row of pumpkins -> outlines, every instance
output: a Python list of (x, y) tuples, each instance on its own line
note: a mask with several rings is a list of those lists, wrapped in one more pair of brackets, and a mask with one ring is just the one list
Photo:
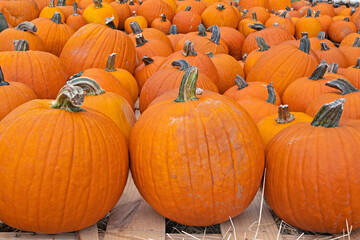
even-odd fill
[[(358, 204), (360, 188), (359, 170), (360, 110), (360, 39), (356, 19), (358, 9), (345, 6), (333, 7), (326, 3), (265, 0), (233, 2), (153, 0), (103, 3), (96, 1), (69, 2), (73, 14), (68, 15), (51, 0), (48, 7), (38, 1), (39, 12), (20, 24), (9, 6), (6, 12), (0, 2), (0, 82), (0, 198), (0, 220), (22, 230), (50, 233), (75, 231), (94, 224), (113, 208), (123, 192), (130, 168), (134, 181), (144, 199), (160, 214), (181, 224), (203, 226), (220, 223), (241, 213), (251, 202), (259, 188), (266, 167), (265, 197), (271, 208), (287, 223), (308, 231), (339, 233), (349, 224), (354, 228), (360, 227), (360, 209)], [(100, 10), (117, 4), (130, 9), (130, 15), (107, 13), (101, 14)], [(138, 100), (141, 115), (136, 122), (134, 103)], [(327, 28), (318, 18), (327, 16), (332, 21)], [(70, 16), (77, 16), (78, 29), (69, 23)], [(181, 13), (182, 23), (174, 24), (176, 16)], [(86, 10), (90, 11), (91, 20), (86, 17)], [(285, 22), (296, 27), (293, 32)], [(322, 28), (315, 28), (317, 20)], [(21, 0), (11, 2), (33, 2)]]

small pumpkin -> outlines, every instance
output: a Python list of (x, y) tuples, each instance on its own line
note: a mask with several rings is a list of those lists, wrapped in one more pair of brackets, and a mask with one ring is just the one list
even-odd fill
[(115, 8), (108, 3), (102, 3), (102, 0), (93, 0), (93, 4), (91, 4), (87, 7), (85, 9), (82, 15), (84, 15), (83, 16), (87, 23), (96, 23), (106, 25), (107, 21), (106, 19), (110, 17), (114, 18), (113, 19), (112, 22), (114, 23), (117, 28), (119, 24), (119, 17)]
[(345, 69), (341, 74), (342, 75), (347, 78), (349, 82), (357, 88), (359, 89), (360, 87), (360, 58), (358, 58), (356, 64)]
[(334, 20), (328, 15), (323, 15), (325, 14), (320, 15), (320, 10), (316, 12), (315, 15), (314, 15), (316, 19), (318, 19), (322, 27), (322, 31), (326, 33), (327, 33), (330, 26), (333, 22)]
[(309, 37), (309, 38), (314, 37), (316, 37), (322, 30), (322, 26), (320, 22), (317, 18), (312, 16), (312, 12), (310, 8), (307, 11), (307, 13), (306, 17), (301, 18), (297, 21), (295, 25), (296, 32), (296, 36), (299, 40), (301, 37), (302, 32), (307, 32)]
[(338, 48), (334, 47), (329, 47), (326, 42), (321, 42), (321, 49), (317, 50), (314, 51), (318, 58), (330, 63), (335, 63), (339, 65), (339, 67), (344, 68), (348, 67), (349, 65), (346, 57)]
[(252, 17), (253, 18), (245, 18), (240, 21), (237, 28), (239, 32), (240, 32), (246, 37), (251, 33), (256, 32), (256, 30), (251, 28), (250, 26), (255, 23), (262, 24), (262, 22), (258, 21), (257, 17), (256, 12), (253, 12)]
[(187, 33), (195, 31), (195, 27), (201, 24), (201, 17), (198, 13), (190, 11), (192, 7), (191, 7), (190, 5), (187, 7), (182, 11), (177, 12), (174, 17), (171, 24), (175, 24), (178, 28), (178, 32), (181, 33)]
[(144, 2), (140, 6), (137, 13), (141, 16), (145, 17), (147, 21), (149, 26), (150, 26), (153, 20), (157, 18), (163, 13), (166, 15), (168, 20), (171, 22), (175, 14), (175, 11), (169, 4), (162, 0), (148, 0)]
[(55, 6), (55, 0), (49, 0), (49, 5), (41, 10), (39, 17), (43, 17), (51, 19), (57, 11), (60, 14), (61, 18), (61, 22), (65, 22), (66, 19), (64, 14), (62, 10), (59, 7)]
[(343, 53), (346, 57), (350, 66), (355, 65), (357, 60), (360, 56), (360, 37), (357, 37), (352, 45), (346, 45), (339, 47), (339, 50), (343, 52)]
[(76, 31), (83, 26), (87, 24), (86, 21), (82, 15), (78, 13), (78, 4), (75, 2), (73, 5), (73, 14), (69, 16), (66, 20), (66, 24), (72, 28)]
[(171, 23), (170, 21), (166, 19), (166, 15), (161, 13), (160, 18), (155, 18), (151, 24), (151, 28), (154, 28), (159, 30), (166, 34), (169, 34), (170, 26), (171, 28)]
[(266, 21), (265, 25), (266, 27), (270, 27), (274, 25), (276, 23), (282, 28), (289, 32), (292, 35), (296, 34), (295, 33), (295, 25), (291, 20), (291, 19), (286, 18), (287, 11), (285, 11), (278, 16), (276, 15), (271, 17)]
[(257, 6), (258, 7), (246, 8), (243, 9), (248, 9), (248, 10), (243, 17), (244, 18), (252, 18), (253, 13), (256, 13), (257, 17), (258, 20), (262, 23), (266, 23), (266, 22), (271, 16), (267, 9), (266, 8)]
[(144, 84), (148, 79), (151, 76), (156, 72), (161, 65), (164, 59), (164, 57), (156, 56), (152, 58), (148, 57), (149, 56), (144, 56), (142, 59), (142, 63), (136, 68), (134, 72), (134, 76), (137, 82), (139, 89), (140, 90), (141, 90)]
[(339, 43), (348, 35), (352, 33), (356, 33), (357, 31), (356, 25), (353, 23), (349, 21), (351, 20), (347, 17), (342, 20), (338, 20), (331, 23), (329, 27), (328, 32), (330, 39), (334, 41), (335, 42)]
[(142, 16), (138, 16), (134, 10), (132, 16), (127, 18), (124, 23), (124, 27), (125, 31), (129, 34), (133, 32), (131, 25), (131, 23), (136, 22), (139, 26), (140, 30), (148, 27), (148, 23), (146, 19)]
[(119, 22), (118, 29), (124, 29), (126, 19), (127, 19), (132, 16), (132, 12), (130, 8), (126, 3), (125, 0), (118, 0), (110, 3), (110, 4), (116, 11), (119, 17)]

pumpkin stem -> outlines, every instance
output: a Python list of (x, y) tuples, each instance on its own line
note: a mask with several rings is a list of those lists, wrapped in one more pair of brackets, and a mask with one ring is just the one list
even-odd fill
[(195, 66), (191, 66), (193, 67), (190, 67), (186, 70), (182, 79), (179, 91), (179, 95), (178, 96), (174, 101), (175, 102), (184, 102), (188, 101), (197, 100), (196, 93), (196, 87), (198, 76), (198, 68)]
[(245, 16), (248, 12), (247, 8), (246, 10), (245, 8), (242, 13), (243, 13), (241, 17), (244, 18)]
[(325, 32), (322, 31), (321, 33), (320, 31), (317, 37), (319, 40), (325, 40)]
[(116, 53), (113, 53), (109, 55), (107, 61), (105, 71), (112, 72), (116, 71), (115, 67)]
[[(137, 21), (134, 21), (130, 23), (130, 26), (134, 35), (136, 35), (144, 31), (140, 28), (140, 26)], [(134, 10), (133, 14), (134, 13), (136, 14)]]
[(21, 31), (26, 31), (34, 33), (37, 32), (37, 27), (33, 23), (26, 21), (23, 22), (19, 24), (19, 25), (14, 28)]
[(74, 86), (70, 84), (66, 84), (65, 86), (61, 88), (56, 99), (52, 102), (51, 107), (54, 109), (60, 109), (65, 110), (69, 112), (81, 112), (86, 111), (80, 107), (84, 100), (84, 92), (82, 88), (78, 86)]
[(253, 24), (249, 24), (249, 25), (248, 27), (257, 31), (260, 31), (266, 28), (265, 25), (259, 23), (255, 23)]
[(149, 65), (155, 61), (151, 58), (147, 56), (143, 56), (142, 61), (144, 62), (145, 66)]
[(29, 45), (28, 41), (24, 40), (13, 40), (15, 51), (29, 51)]
[(123, 4), (127, 3), (126, 2), (125, 0), (118, 0), (118, 3)]
[(301, 37), (306, 37), (304, 36), (308, 37), (308, 32), (302, 32), (301, 35)]
[(322, 42), (320, 43), (321, 47), (321, 51), (326, 51), (330, 50), (330, 49), (326, 42)]
[(130, 0), (129, 3), (129, 5), (134, 6), (135, 4), (133, 0)]
[(238, 87), (238, 90), (240, 90), (248, 86), (248, 84), (240, 75), (236, 75), (235, 82)]
[(350, 21), (350, 18), (348, 17), (346, 17), (342, 20), (348, 22)]
[(80, 71), (82, 72), (79, 72), (71, 76), (69, 79), (72, 80), (72, 79), (80, 77), (83, 73), (85, 71)]
[(317, 113), (311, 123), (312, 126), (316, 126), (316, 127), (320, 126), (328, 128), (338, 127), (339, 126), (339, 122), (342, 114), (345, 100), (343, 97), (342, 99), (338, 99), (330, 103), (323, 105)]
[(285, 11), (282, 11), (284, 12), (280, 14), (279, 17), (286, 18), (287, 13), (286, 9)]
[(290, 122), (294, 120), (295, 119), (293, 114), (291, 114), (289, 110), (288, 105), (280, 105), (278, 108), (278, 118), (274, 120), (279, 124), (285, 124)]
[(68, 81), (67, 84), (71, 84), (71, 85), (80, 87), (86, 92), (85, 94), (86, 96), (95, 95), (95, 96), (98, 95), (104, 94), (105, 92), (98, 83), (94, 80), (88, 77), (76, 77), (78, 78), (74, 78)]
[(93, 0), (94, 6), (96, 8), (102, 8), (102, 0)]
[(195, 50), (194, 51), (193, 43), (189, 40), (188, 40), (184, 43), (183, 50), (183, 54), (185, 57), (192, 56), (197, 56), (197, 54)]
[(1, 66), (0, 67), (0, 86), (10, 85), (9, 84), (9, 83), (4, 80), (4, 77)]
[(178, 34), (177, 27), (176, 25), (171, 25), (169, 32), (169, 35), (174, 35)]
[[(354, 7), (352, 7), (351, 10), (350, 16), (351, 16), (356, 12), (356, 8)], [(358, 3), (357, 2), (357, 4), (358, 4)]]
[(116, 26), (113, 21), (114, 20), (114, 16), (110, 17), (107, 17), (105, 20), (105, 24), (112, 29), (117, 29)]
[(218, 4), (217, 7), (218, 10), (221, 11), (225, 10), (225, 6), (222, 4)]
[(59, 24), (63, 24), (61, 21), (61, 16), (59, 12), (55, 12), (52, 18), (51, 19), (54, 23)]
[(320, 16), (320, 14), (321, 10), (319, 10), (315, 13), (314, 17), (316, 18)]
[(286, 5), (285, 10), (290, 11), (291, 11), (291, 9), (288, 5), (287, 7)]
[(325, 83), (325, 85), (339, 90), (341, 91), (341, 95), (344, 95), (349, 94), (354, 92), (358, 92), (360, 91), (356, 88), (350, 83), (346, 80), (342, 78), (338, 78), (336, 79)]
[(133, 11), (132, 14), (133, 17), (136, 17), (137, 15), (136, 11)]
[(215, 57), (213, 56), (215, 55), (211, 52), (209, 52), (205, 54), (211, 58)]
[(55, 3), (54, 5), (55, 0), (49, 0), (49, 4), (48, 7), (52, 7), (50, 8), (55, 7)]
[(316, 81), (317, 81), (324, 78), (324, 76), (328, 67), (328, 64), (324, 63), (326, 64), (319, 64), (308, 79), (310, 79)]
[(162, 22), (166, 22), (167, 21), (166, 16), (163, 12), (160, 16), (161, 16), (161, 20)]
[(183, 59), (179, 59), (181, 60), (176, 60), (171, 63), (171, 66), (174, 67), (179, 67), (179, 70), (184, 71), (185, 71), (190, 67), (191, 67), (189, 63), (185, 60)]
[(272, 104), (275, 104), (276, 98), (276, 96), (275, 91), (273, 86), (273, 82), (271, 82), (271, 83), (267, 85), (268, 95), (268, 99), (266, 101)]
[(136, 43), (136, 47), (138, 47), (142, 46), (146, 43), (148, 42), (141, 33), (139, 35), (138, 33), (135, 37)]
[(299, 49), (304, 52), (308, 54), (309, 54), (310, 50), (310, 42), (308, 36), (303, 36), (300, 40), (300, 44)]
[(356, 63), (353, 68), (355, 68), (360, 69), (360, 58), (358, 58), (356, 62)]
[(4, 16), (2, 12), (0, 12), (0, 32), (1, 32), (6, 29), (9, 28), (8, 24), (5, 17)]
[(211, 41), (216, 44), (219, 45), (220, 45), (219, 43), (221, 35), (220, 37), (220, 30), (218, 26), (216, 25), (214, 25), (210, 27), (209, 26), (208, 31), (212, 32), (212, 34), (210, 40)]
[(331, 63), (333, 64), (330, 64), (327, 71), (328, 73), (332, 73), (336, 74), (338, 71), (338, 69), (339, 65), (335, 63)]
[(200, 36), (204, 36), (202, 37), (207, 36), (206, 29), (204, 25), (203, 24), (199, 24), (201, 25), (198, 25), (198, 35)]
[(241, 61), (242, 60), (244, 63), (246, 59), (247, 59), (248, 55), (248, 54), (245, 53), (242, 57)]
[(56, 7), (57, 6), (66, 6), (66, 0), (58, 0)]
[(189, 5), (183, 10), (186, 11), (190, 11), (192, 8), (193, 7)]
[(305, 17), (312, 17), (312, 11), (309, 7), (307, 10), (307, 16)]
[(253, 12), (252, 15), (252, 19), (250, 19), (257, 22), (258, 21), (256, 12)]
[(354, 42), (352, 46), (356, 47), (360, 47), (360, 37), (357, 37)]
[(73, 7), (73, 16), (78, 16), (79, 15), (77, 10), (77, 6), (78, 6), (77, 2), (74, 2)]
[(256, 42), (259, 49), (257, 50), (262, 52), (264, 51), (267, 51), (270, 47), (265, 41), (262, 37), (258, 36), (256, 38)]

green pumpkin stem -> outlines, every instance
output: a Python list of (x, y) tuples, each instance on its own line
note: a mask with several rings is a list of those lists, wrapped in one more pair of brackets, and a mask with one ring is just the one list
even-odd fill
[(306, 17), (312, 17), (312, 11), (309, 7), (307, 10), (307, 13)]
[(189, 63), (185, 60), (184, 59), (180, 59), (180, 60), (173, 61), (171, 64), (172, 67), (179, 67), (179, 69), (177, 70), (185, 71), (189, 68), (191, 67)]
[(264, 51), (267, 51), (270, 47), (262, 37), (258, 36), (256, 38), (256, 42), (259, 49), (257, 50), (262, 52)]
[(15, 51), (29, 51), (29, 44), (27, 40), (13, 40)]
[(105, 71), (112, 72), (116, 71), (115, 67), (116, 53), (113, 53), (109, 55), (107, 61)]
[(290, 11), (291, 11), (291, 9), (288, 5), (287, 7), (286, 5), (285, 10)]
[(210, 40), (211, 41), (216, 44), (219, 45), (220, 45), (219, 41), (220, 41), (221, 36), (219, 27), (216, 25), (214, 25), (210, 27), (209, 26), (208, 31), (212, 32), (212, 34)]
[[(140, 26), (137, 21), (134, 21), (130, 23), (130, 26), (134, 35), (136, 35), (144, 31), (140, 28)], [(133, 14), (134, 13), (136, 14), (134, 10)]]
[(323, 79), (328, 67), (329, 66), (325, 63), (326, 64), (319, 64), (308, 79), (314, 80), (315, 81), (319, 81), (317, 80)]
[(358, 58), (356, 62), (356, 63), (353, 68), (355, 68), (360, 69), (360, 58)]
[(328, 128), (338, 127), (339, 123), (343, 110), (345, 99), (341, 98), (343, 99), (338, 99), (330, 103), (323, 105), (317, 113), (311, 123), (312, 127), (313, 126), (319, 127), (320, 126)]
[(58, 0), (57, 3), (56, 7), (57, 6), (66, 6), (66, 0)]
[(9, 83), (5, 81), (1, 66), (0, 67), (0, 86), (4, 86), (9, 85)]
[(160, 16), (161, 18), (162, 23), (163, 22), (166, 22), (167, 21), (166, 16), (163, 12)]
[(248, 84), (240, 75), (236, 75), (235, 82), (238, 87), (238, 90), (240, 90), (248, 86)]
[(331, 63), (333, 64), (330, 64), (327, 70), (328, 73), (332, 73), (337, 74), (339, 65), (335, 63)]
[(300, 40), (300, 44), (299, 49), (304, 52), (308, 54), (309, 54), (310, 50), (310, 42), (308, 36), (303, 36)]
[(14, 28), (21, 31), (33, 32), (32, 33), (38, 32), (36, 31), (38, 30), (37, 27), (33, 23), (26, 21), (23, 22), (19, 24), (19, 25)]
[(117, 28), (114, 22), (113, 23), (114, 17), (114, 16), (110, 17), (107, 17), (105, 20), (105, 22), (106, 26), (107, 26), (112, 29), (117, 29)]
[(250, 24), (248, 27), (257, 31), (260, 31), (266, 28), (265, 25), (258, 23), (253, 23), (255, 24)]
[(225, 10), (225, 6), (222, 4), (218, 4), (217, 7), (218, 10), (221, 11)]
[(67, 84), (71, 84), (71, 85), (80, 87), (84, 90), (86, 94), (84, 95), (89, 96), (94, 96), (104, 94), (105, 92), (101, 87), (95, 80), (88, 77), (76, 77), (78, 78), (74, 78), (68, 81)]
[(5, 17), (4, 16), (2, 12), (0, 12), (0, 32), (1, 32), (6, 29), (9, 28), (8, 24)]
[(203, 24), (199, 24), (201, 25), (198, 25), (198, 35), (200, 36), (204, 36), (202, 37), (207, 36), (206, 29), (204, 25)]
[(182, 53), (185, 57), (192, 56), (197, 56), (197, 54), (195, 50), (194, 51), (193, 43), (189, 40), (187, 40), (184, 44), (183, 49), (183, 53)]
[(51, 107), (54, 109), (60, 109), (65, 110), (69, 112), (81, 112), (86, 111), (80, 107), (84, 100), (84, 92), (82, 88), (78, 86), (74, 86), (70, 84), (66, 84), (65, 86), (61, 88), (56, 99), (52, 102)]
[(78, 5), (77, 2), (74, 2), (73, 7), (73, 16), (78, 16), (79, 15), (77, 9)]
[(155, 61), (151, 58), (147, 56), (143, 56), (142, 61), (144, 62), (145, 66), (149, 65)]
[(55, 7), (55, 2), (54, 4), (55, 0), (49, 0), (49, 4), (48, 7), (52, 7), (50, 8)]
[(360, 37), (357, 37), (354, 42), (352, 46), (356, 47), (360, 47)]
[(51, 19), (54, 23), (59, 24), (63, 24), (61, 21), (61, 16), (59, 12), (55, 12), (52, 18)]
[(315, 13), (314, 17), (316, 18), (320, 16), (320, 14), (321, 10), (319, 10)]
[(253, 12), (252, 15), (252, 19), (250, 20), (257, 21), (258, 21), (256, 12)]
[(326, 51), (330, 50), (330, 49), (326, 42), (322, 42), (320, 43), (321, 47), (321, 51)]
[(193, 7), (189, 5), (183, 10), (186, 11), (190, 11), (192, 8)]
[(271, 83), (267, 85), (268, 95), (268, 99), (266, 101), (272, 104), (275, 104), (276, 100), (276, 95), (273, 85), (272, 81)]
[(317, 38), (320, 40), (325, 40), (325, 32), (321, 31), (323, 32), (319, 32)]
[(80, 71), (82, 72), (79, 72), (71, 76), (69, 79), (72, 80), (72, 79), (80, 77), (83, 73), (85, 71)]
[(197, 100), (196, 93), (196, 87), (198, 75), (198, 68), (195, 66), (191, 66), (193, 67), (190, 67), (186, 70), (182, 79), (179, 91), (179, 95), (178, 96), (174, 101), (175, 102), (183, 102)]
[(144, 45), (148, 42), (144, 37), (142, 34), (137, 34), (135, 37), (136, 43), (136, 47), (140, 47)]
[(102, 0), (93, 0), (94, 6), (96, 8), (102, 8)]
[(286, 10), (282, 12), (279, 16), (279, 17), (286, 18), (287, 12)]
[(274, 120), (279, 124), (285, 124), (290, 122), (294, 120), (295, 119), (293, 114), (291, 114), (289, 110), (288, 105), (280, 105), (278, 108), (278, 118)]
[(346, 80), (342, 78), (338, 78), (336, 79), (325, 83), (325, 85), (339, 90), (341, 91), (341, 95), (344, 95), (349, 94), (354, 92), (358, 92), (360, 91), (356, 88), (350, 83)]
[(176, 25), (171, 25), (169, 32), (169, 35), (177, 35), (178, 34), (177, 27)]

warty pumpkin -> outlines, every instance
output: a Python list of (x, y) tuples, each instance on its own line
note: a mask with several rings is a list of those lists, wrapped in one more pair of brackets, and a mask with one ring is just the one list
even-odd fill
[(360, 165), (359, 161), (360, 153), (358, 146), (360, 133), (360, 121), (352, 121), (339, 125), (339, 121), (343, 108), (344, 100), (340, 99), (323, 106), (318, 112), (311, 123), (307, 122), (296, 123), (280, 132), (270, 141), (266, 149), (266, 178), (265, 197), (270, 206), (280, 218), (293, 226), (307, 231), (329, 233), (341, 233), (349, 226), (356, 228), (360, 226), (360, 211), (357, 199), (360, 191), (359, 178)]
[(156, 56), (152, 58), (148, 57), (149, 56), (144, 56), (142, 59), (142, 63), (136, 68), (134, 72), (134, 76), (137, 82), (140, 91), (141, 89), (144, 84), (148, 79), (151, 76), (156, 72), (161, 65), (165, 57)]
[(235, 11), (232, 6), (226, 3), (222, 2), (218, 2), (214, 3), (210, 6), (202, 13), (201, 17), (202, 21), (206, 28), (208, 28), (211, 26), (216, 25), (220, 27), (226, 26), (234, 28), (237, 28), (239, 20), (237, 15)]
[(82, 15), (84, 15), (83, 16), (87, 23), (96, 23), (106, 25), (107, 21), (106, 19), (110, 17), (114, 19), (112, 20), (116, 27), (118, 27), (119, 23), (119, 17), (115, 8), (108, 3), (102, 3), (102, 0), (93, 0), (93, 4), (91, 4), (87, 7), (85, 9)]
[(66, 24), (72, 28), (76, 31), (83, 26), (87, 24), (86, 21), (82, 15), (78, 13), (77, 3), (75, 2), (73, 6), (73, 14), (69, 16), (66, 20)]
[[(135, 184), (143, 198), (158, 212), (162, 215), (181, 224), (203, 226), (219, 223), (237, 215), (247, 207), (254, 197), (260, 184), (263, 173), (264, 158), (260, 135), (249, 115), (235, 101), (213, 92), (204, 90), (202, 95), (196, 96), (197, 67), (191, 67), (186, 71), (178, 92), (178, 97), (172, 97), (153, 105), (142, 114), (134, 126), (130, 141), (131, 171)], [(148, 127), (151, 122), (152, 127)], [(220, 144), (221, 148), (216, 147)]]
[(18, 107), (2, 120), (0, 126), (2, 130), (0, 134), (0, 165), (2, 169), (0, 180), (3, 186), (0, 191), (0, 213), (2, 221), (11, 226), (27, 231), (49, 233), (71, 232), (85, 228), (95, 223), (105, 216), (117, 203), (125, 186), (129, 169), (128, 152), (125, 139), (117, 125), (105, 115), (90, 109), (80, 107), (84, 97), (84, 91), (79, 87), (67, 85), (60, 90), (57, 100), (33, 100)]

